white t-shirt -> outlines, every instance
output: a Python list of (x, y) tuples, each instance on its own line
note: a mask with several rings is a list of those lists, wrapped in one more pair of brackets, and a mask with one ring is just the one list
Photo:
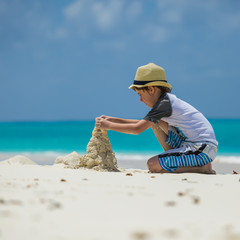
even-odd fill
[(178, 129), (182, 135), (186, 138), (185, 142), (202, 143), (213, 143), (214, 145), (218, 145), (213, 128), (207, 119), (199, 111), (189, 104), (182, 100), (178, 98), (173, 94), (167, 93), (163, 93), (160, 97), (154, 106), (144, 118), (144, 119), (152, 122), (157, 123), (162, 120), (168, 123), (169, 125), (174, 127)]

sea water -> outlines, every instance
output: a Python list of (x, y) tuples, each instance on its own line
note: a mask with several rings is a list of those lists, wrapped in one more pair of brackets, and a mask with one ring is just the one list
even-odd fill
[[(76, 151), (81, 155), (86, 153), (86, 147), (91, 137), (95, 122), (93, 121), (71, 121), (67, 122), (12, 122), (0, 123), (0, 161), (10, 156), (18, 154), (34, 156), (39, 163), (52, 164), (57, 156), (67, 154)], [(164, 151), (163, 150), (153, 133), (151, 129), (150, 129), (138, 135), (132, 135), (120, 133), (112, 131), (108, 131), (109, 138), (111, 142), (113, 150), (116, 154), (117, 158), (123, 160), (142, 160), (160, 153)], [(240, 119), (209, 119), (209, 120), (213, 127), (219, 144), (218, 156), (228, 156), (235, 157), (240, 160)]]

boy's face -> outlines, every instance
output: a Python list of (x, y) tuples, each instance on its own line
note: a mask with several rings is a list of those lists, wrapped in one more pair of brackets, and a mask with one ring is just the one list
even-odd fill
[(154, 88), (150, 87), (149, 86), (149, 90), (145, 90), (145, 91), (140, 89), (136, 89), (137, 94), (140, 96), (140, 101), (145, 103), (149, 108), (152, 108), (156, 102), (159, 96), (160, 95), (156, 96), (156, 92)]

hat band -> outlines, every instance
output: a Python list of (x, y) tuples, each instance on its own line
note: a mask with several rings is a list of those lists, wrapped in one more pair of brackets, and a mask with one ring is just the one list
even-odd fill
[(158, 81), (163, 82), (167, 82), (167, 80), (156, 80), (142, 81), (134, 80), (134, 83), (132, 84), (137, 85), (144, 85), (151, 82), (160, 82)]

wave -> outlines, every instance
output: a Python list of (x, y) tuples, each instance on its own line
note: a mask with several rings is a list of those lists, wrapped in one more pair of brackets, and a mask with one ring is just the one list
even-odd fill
[(215, 160), (214, 161), (214, 162), (219, 163), (223, 163), (236, 164), (240, 164), (240, 157), (239, 155), (235, 156), (228, 156), (224, 155), (221, 155), (217, 156)]
[[(151, 157), (155, 155), (151, 155), (147, 154), (146, 155), (142, 154), (116, 154), (117, 159), (123, 161), (146, 161)], [(219, 163), (239, 164), (240, 164), (240, 156), (238, 155), (228, 155), (230, 156), (222, 155), (218, 155), (214, 161), (214, 162)]]

